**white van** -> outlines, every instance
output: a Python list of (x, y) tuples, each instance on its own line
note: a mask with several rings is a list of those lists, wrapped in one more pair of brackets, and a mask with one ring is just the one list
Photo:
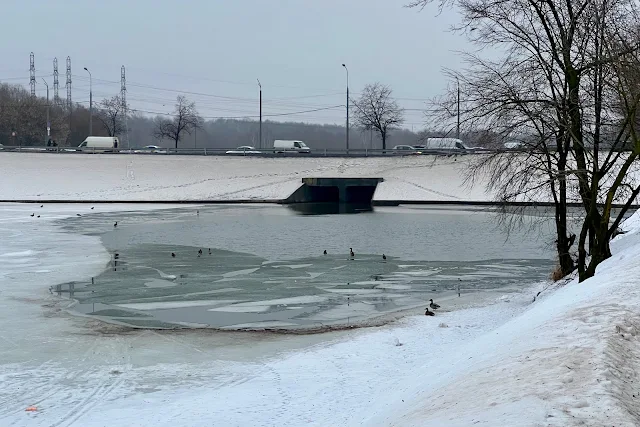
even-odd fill
[(425, 150), (430, 150), (448, 152), (454, 153), (457, 152), (465, 152), (471, 149), (465, 145), (461, 139), (455, 138), (427, 138), (425, 142)]
[(277, 153), (282, 153), (286, 151), (289, 151), (303, 153), (310, 153), (310, 148), (303, 141), (295, 140), (274, 140), (274, 147)]
[(88, 136), (78, 147), (78, 151), (97, 152), (102, 152), (111, 151), (120, 147), (118, 137), (106, 137)]

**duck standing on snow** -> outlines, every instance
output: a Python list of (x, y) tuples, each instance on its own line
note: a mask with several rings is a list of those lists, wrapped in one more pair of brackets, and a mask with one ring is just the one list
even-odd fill
[(324, 249), (323, 255), (327, 255), (327, 251), (325, 250)]
[(440, 305), (439, 305), (435, 303), (434, 303), (433, 299), (430, 299), (430, 303), (429, 307), (435, 310), (435, 309), (439, 309), (440, 307)]
[(171, 255), (174, 259), (176, 256), (177, 255), (173, 252), (172, 251)]
[(198, 257), (200, 257), (203, 253), (202, 249), (199, 249), (198, 253)]
[(212, 253), (211, 248), (208, 249), (208, 254), (211, 255)]
[(353, 258), (355, 257), (355, 255), (351, 247), (350, 250), (350, 257)]
[(435, 316), (435, 313), (429, 310), (429, 308), (426, 308), (425, 315), (428, 316)]
[(382, 255), (383, 260), (386, 260), (387, 258), (385, 254)]
[(117, 227), (118, 223), (117, 220), (114, 224), (114, 227)]

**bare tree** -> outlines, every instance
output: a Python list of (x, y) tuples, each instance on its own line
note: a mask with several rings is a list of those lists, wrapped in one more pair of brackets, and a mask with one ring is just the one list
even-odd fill
[[(546, 195), (554, 200), (557, 237), (556, 244), (562, 274), (569, 273), (575, 266), (569, 250), (577, 237), (567, 229), (567, 201), (572, 199), (583, 204), (585, 216), (578, 246), (578, 265), (581, 281), (593, 274), (596, 265), (609, 255), (607, 233), (610, 212), (607, 207), (598, 208), (604, 192), (610, 194), (604, 199), (615, 198), (602, 187), (624, 179), (628, 171), (619, 160), (633, 161), (632, 156), (618, 156), (615, 149), (608, 149), (606, 154), (600, 151), (604, 128), (613, 126), (613, 110), (605, 108), (606, 100), (612, 98), (605, 88), (621, 87), (613, 65), (636, 49), (630, 42), (620, 49), (604, 49), (606, 39), (628, 41), (633, 29), (640, 27), (634, 2), (627, 0), (585, 0), (561, 2), (544, 0), (415, 0), (409, 6), (422, 7), (434, 1), (442, 7), (452, 5), (460, 9), (463, 21), (456, 29), (467, 34), (471, 41), (481, 47), (491, 46), (505, 53), (500, 59), (487, 60), (476, 53), (466, 54), (467, 70), (449, 73), (461, 81), (465, 107), (462, 112), (463, 124), (470, 128), (490, 129), (499, 132), (505, 140), (519, 137), (524, 141), (522, 153), (504, 152), (474, 162), (469, 176), (489, 175), (489, 186), (498, 190), (498, 198), (507, 201), (534, 199)], [(440, 120), (451, 117), (456, 106), (451, 93), (439, 100)], [(586, 253), (591, 254), (591, 266), (585, 269)], [(627, 194), (634, 199), (637, 194), (631, 191)], [(619, 118), (619, 124), (629, 120)], [(608, 166), (602, 169), (603, 160)]]
[(359, 99), (353, 101), (354, 119), (357, 124), (365, 130), (374, 130), (380, 135), (382, 142), (382, 148), (386, 150), (386, 142), (389, 130), (397, 127), (404, 122), (404, 112), (392, 98), (392, 90), (387, 86), (377, 83), (370, 85), (366, 85)]
[(125, 107), (120, 96), (116, 95), (111, 98), (101, 100), (99, 107), (97, 117), (107, 132), (109, 136), (116, 136), (121, 134), (124, 130), (124, 119)]
[(168, 120), (158, 119), (156, 121), (154, 132), (154, 136), (160, 139), (166, 138), (175, 142), (175, 148), (178, 148), (178, 144), (185, 133), (190, 135), (197, 125), (198, 126), (199, 120), (196, 108), (194, 102), (190, 102), (185, 96), (178, 96), (176, 101), (175, 108), (172, 119)]

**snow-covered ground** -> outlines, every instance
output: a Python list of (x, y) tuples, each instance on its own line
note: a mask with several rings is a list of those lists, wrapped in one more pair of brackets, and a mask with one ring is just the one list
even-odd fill
[[(640, 426), (640, 400), (637, 374), (640, 369), (640, 288), (640, 215), (636, 214), (624, 225), (629, 232), (614, 243), (614, 256), (602, 264), (593, 280), (544, 291), (534, 303), (531, 299), (543, 285), (499, 298), (491, 305), (448, 312), (444, 306), (435, 317), (413, 316), (383, 327), (354, 330), (320, 336), (280, 336), (230, 333), (129, 331), (66, 314), (64, 304), (46, 291), (49, 285), (72, 280), (85, 280), (98, 273), (110, 258), (97, 237), (65, 234), (48, 220), (75, 215), (79, 206), (0, 205), (0, 426), (337, 426), (569, 426)], [(139, 207), (96, 205), (94, 212)], [(28, 216), (36, 208), (44, 213), (38, 222)], [(25, 411), (32, 404), (37, 411)]]
[(392, 200), (483, 201), (492, 199), (484, 191), (483, 182), (471, 188), (463, 183), (465, 155), (457, 158), (424, 156), (379, 158), (258, 158), (254, 157), (192, 156), (65, 155), (27, 153), (0, 153), (0, 168), (3, 172), (0, 200), (101, 200), (152, 201), (282, 199), (287, 197), (300, 186), (302, 177), (381, 177), (386, 180), (378, 186), (374, 200)]

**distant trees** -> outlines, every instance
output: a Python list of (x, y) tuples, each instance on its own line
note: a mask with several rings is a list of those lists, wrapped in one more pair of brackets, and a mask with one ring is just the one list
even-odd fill
[[(22, 87), (16, 85), (0, 84), (0, 143), (7, 145), (43, 145), (47, 142), (46, 129), (47, 125), (46, 120), (47, 102), (45, 98), (32, 97), (29, 92)], [(66, 110), (56, 106), (50, 106), (51, 138), (60, 142), (66, 140), (69, 132)]]
[(160, 139), (169, 139), (175, 142), (175, 148), (178, 148), (178, 144), (185, 133), (190, 135), (195, 128), (199, 125), (199, 119), (195, 104), (182, 95), (177, 97), (175, 108), (172, 119), (157, 118), (153, 132), (154, 136)]
[(96, 116), (101, 123), (108, 134), (108, 136), (116, 136), (121, 134), (124, 130), (124, 123), (125, 107), (120, 96), (117, 95), (110, 98), (101, 100)]
[(404, 122), (404, 110), (391, 98), (392, 90), (387, 86), (377, 83), (366, 85), (359, 99), (353, 102), (354, 121), (359, 126), (365, 130), (374, 130), (379, 134), (382, 141), (382, 148), (386, 150), (386, 143), (389, 130), (394, 129)]

